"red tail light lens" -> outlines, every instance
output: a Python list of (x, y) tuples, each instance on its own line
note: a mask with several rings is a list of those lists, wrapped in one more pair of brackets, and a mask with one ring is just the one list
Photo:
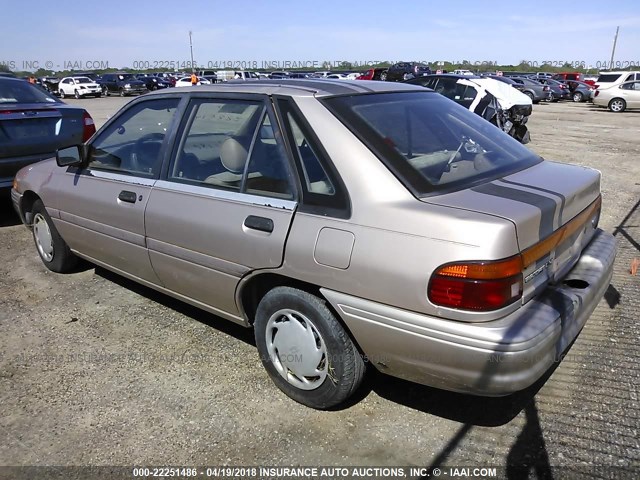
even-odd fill
[(429, 300), (434, 304), (451, 308), (479, 311), (487, 311), (499, 309), (512, 303), (521, 298), (523, 289), (522, 262), (522, 256), (518, 255), (508, 259), (494, 262), (476, 262), (447, 264), (437, 269), (430, 282), (428, 290)]
[(92, 118), (89, 113), (85, 111), (83, 115), (83, 137), (82, 141), (85, 142), (96, 132), (95, 124)]

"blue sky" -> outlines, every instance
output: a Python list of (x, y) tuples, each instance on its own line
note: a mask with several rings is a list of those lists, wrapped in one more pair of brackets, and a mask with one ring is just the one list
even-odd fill
[(516, 64), (521, 60), (584, 61), (590, 64), (609, 60), (616, 26), (621, 26), (615, 60), (640, 62), (640, 3), (636, 0), (599, 1), (523, 0), (519, 2), (464, 0), (441, 2), (399, 0), (379, 1), (352, 0), (312, 2), (291, 1), (201, 0), (80, 2), (81, 8), (64, 10), (50, 1), (30, 0), (26, 2), (4, 1), (2, 7), (3, 27), (0, 31), (0, 63), (13, 62), (18, 71), (25, 60), (62, 67), (64, 62), (103, 61), (116, 68), (130, 66), (137, 61), (187, 61), (190, 57), (188, 31), (192, 30), (194, 58), (202, 65), (218, 61), (292, 61), (449, 60), (494, 61), (505, 64)]

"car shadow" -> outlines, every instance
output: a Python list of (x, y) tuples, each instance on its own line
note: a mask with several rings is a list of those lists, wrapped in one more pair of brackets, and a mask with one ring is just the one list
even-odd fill
[(218, 330), (239, 340), (255, 347), (254, 333), (252, 328), (247, 328), (210, 313), (167, 295), (128, 279), (101, 267), (95, 265), (95, 273), (106, 280), (116, 284), (122, 287), (179, 313)]
[(13, 208), (11, 201), (8, 197), (1, 196), (0, 201), (0, 227), (4, 227), (13, 226), (20, 224), (21, 222), (20, 218)]

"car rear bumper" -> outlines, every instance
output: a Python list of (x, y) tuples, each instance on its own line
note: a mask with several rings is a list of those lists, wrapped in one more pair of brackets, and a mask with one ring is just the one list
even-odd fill
[(554, 363), (560, 361), (566, 349), (576, 337), (603, 296), (611, 279), (616, 251), (615, 238), (599, 229), (577, 263), (560, 284), (548, 288), (543, 294), (509, 315), (496, 321), (480, 323), (468, 323), (452, 321), (408, 311), (324, 289), (322, 292), (344, 321), (369, 361), (382, 372), (419, 383), (449, 390), (487, 396), (501, 396), (510, 394), (528, 387), (541, 377)]

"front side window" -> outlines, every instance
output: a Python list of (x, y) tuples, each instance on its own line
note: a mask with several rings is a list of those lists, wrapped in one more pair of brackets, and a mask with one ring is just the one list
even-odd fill
[(192, 103), (184, 133), (168, 173), (169, 180), (227, 190), (288, 199), (293, 198), (291, 173), (282, 143), (276, 140), (276, 136), (265, 107), (261, 101), (251, 101), (223, 99), (219, 100), (197, 100)]
[(136, 104), (123, 113), (102, 132), (90, 146), (88, 168), (93, 169), (113, 171), (120, 173), (154, 178), (158, 174), (162, 162), (161, 151), (164, 139), (174, 118), (180, 99), (176, 98), (143, 101)]
[(335, 97), (324, 100), (325, 104), (384, 162), (415, 195), (420, 196), (438, 191), (464, 188), (526, 168), (540, 161), (539, 157), (515, 140), (480, 117), (458, 105), (430, 92), (386, 93)]

